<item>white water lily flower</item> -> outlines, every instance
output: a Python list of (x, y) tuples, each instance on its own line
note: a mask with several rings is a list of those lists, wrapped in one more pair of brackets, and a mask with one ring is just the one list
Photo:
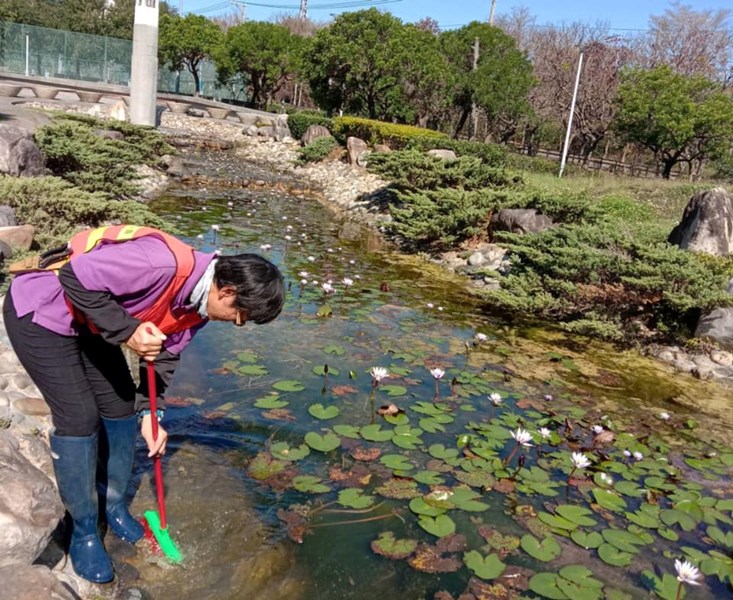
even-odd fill
[(348, 261), (350, 265), (355, 265), (356, 263), (357, 262), (353, 259), (351, 259)]
[(373, 367), (369, 372), (371, 376), (376, 382), (380, 382), (383, 379), (387, 378), (389, 375), (388, 369), (381, 367)]
[(308, 284), (308, 280), (306, 279), (301, 279), (300, 281), (301, 285), (306, 285)]
[(609, 475), (606, 473), (601, 473), (600, 475), (600, 479), (606, 484), (610, 486), (611, 485), (613, 485), (613, 478)]
[(571, 458), (574, 465), (574, 468), (581, 469), (585, 468), (591, 465), (591, 462), (585, 454), (577, 452), (573, 452)]
[(552, 401), (554, 399), (552, 395), (551, 394), (547, 394), (544, 396), (544, 400), (547, 401)]
[(232, 201), (228, 201), (227, 204), (228, 207), (231, 208), (235, 205), (234, 204)]
[(678, 581), (692, 585), (700, 585), (699, 579), (702, 577), (700, 570), (687, 560), (683, 562), (676, 559), (675, 562), (675, 568), (677, 572), (677, 577)]
[(198, 234), (197, 237), (197, 239), (201, 240), (205, 238), (204, 237), (203, 234)]
[(623, 454), (626, 458), (630, 458), (631, 456), (631, 452), (629, 450), (625, 450), (624, 449)]
[(538, 430), (538, 431), (540, 435), (543, 439), (548, 439), (551, 437), (552, 433), (548, 428), (543, 427)]
[(595, 434), (599, 434), (604, 431), (604, 427), (599, 425), (595, 425), (597, 426), (593, 426), (592, 429)]
[(342, 285), (343, 285), (348, 288), (348, 287), (352, 286), (354, 282), (353, 279), (346, 277), (345, 276), (342, 280)]
[(308, 256), (307, 259), (310, 262), (315, 262), (316, 258), (313, 256)]
[(292, 236), (288, 235), (285, 235), (284, 238), (286, 241), (290, 241), (292, 240)]
[(435, 369), (430, 369), (430, 372), (433, 377), (437, 380), (439, 380), (443, 378), (445, 374), (444, 370), (440, 368), (433, 368)]
[(330, 294), (335, 292), (335, 289), (330, 282), (326, 282), (322, 284), (322, 288), (323, 290), (326, 294)]
[(272, 247), (272, 245), (267, 243), (265, 244), (260, 245), (260, 249), (264, 251), (267, 251), (271, 249)]
[(298, 271), (298, 276), (302, 278), (306, 278), (309, 277), (309, 273), (306, 271), (300, 271), (299, 273)]
[(440, 306), (439, 307), (438, 305), (437, 310), (442, 312), (444, 309), (444, 307)]
[(671, 417), (669, 413), (667, 412), (662, 412), (659, 414), (659, 418), (665, 421), (670, 420)]
[(428, 308), (432, 309), (434, 306), (434, 304), (429, 302), (426, 304), (427, 308)]
[(502, 404), (503, 400), (502, 401), (502, 396), (498, 393), (494, 392), (489, 395), (489, 399), (491, 403), (495, 406), (498, 406)]
[(644, 457), (642, 453), (638, 451), (637, 451), (633, 453), (633, 456), (636, 461), (640, 461), (643, 460)]
[(477, 342), (481, 343), (487, 341), (488, 338), (486, 334), (478, 332), (479, 333), (476, 333), (474, 337)]
[(212, 224), (211, 227), (211, 229), (218, 232), (220, 229), (220, 225), (216, 224)]
[(511, 436), (515, 439), (518, 444), (527, 447), (531, 447), (532, 436), (528, 431), (518, 427), (517, 431), (511, 432)]

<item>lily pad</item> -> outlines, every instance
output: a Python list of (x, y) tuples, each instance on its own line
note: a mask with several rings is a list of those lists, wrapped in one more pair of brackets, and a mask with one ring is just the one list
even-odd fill
[(304, 440), (308, 445), (315, 450), (322, 452), (329, 452), (337, 448), (341, 445), (341, 439), (333, 433), (329, 432), (323, 435), (311, 431), (305, 434)]
[(412, 476), (415, 481), (428, 485), (440, 485), (444, 483), (443, 477), (438, 473), (434, 471), (424, 470), (416, 473)]
[(620, 496), (609, 490), (598, 488), (594, 488), (592, 491), (597, 503), (604, 508), (616, 512), (627, 511), (627, 506), (626, 501)]
[[(312, 370), (314, 374), (322, 376), (326, 374), (325, 371), (325, 365), (318, 365), (314, 366)], [(328, 368), (328, 376), (337, 376), (341, 373), (337, 368), (330, 366)]]
[(381, 455), (380, 462), (390, 469), (397, 471), (408, 471), (414, 468), (414, 466), (405, 455), (396, 454)]
[(333, 425), (334, 432), (343, 437), (351, 439), (360, 439), (360, 428), (355, 426), (343, 424)]
[(387, 384), (380, 387), (381, 390), (389, 396), (401, 396), (407, 394), (407, 389), (403, 386), (395, 385), (391, 384)]
[(604, 529), (601, 533), (604, 540), (619, 550), (629, 553), (637, 553), (639, 549), (637, 546), (641, 546), (645, 545), (644, 541), (638, 536), (626, 530), (612, 529)]
[(589, 516), (593, 513), (588, 509), (584, 507), (576, 505), (560, 505), (555, 508), (555, 513), (568, 520), (578, 525), (591, 527), (596, 525), (596, 521)]
[(529, 587), (533, 592), (551, 600), (568, 600), (568, 596), (557, 586), (557, 582), (558, 576), (553, 573), (537, 573), (529, 580)]
[(396, 560), (404, 559), (413, 554), (418, 544), (417, 540), (407, 539), (396, 539), (393, 533), (389, 531), (380, 533), (379, 537), (371, 542), (371, 547), (373, 552), (391, 559)]
[(314, 417), (321, 420), (327, 420), (332, 419), (340, 414), (339, 408), (335, 406), (331, 406), (325, 407), (322, 404), (319, 403), (312, 405), (308, 408), (308, 412)]
[(435, 458), (443, 459), (443, 460), (456, 458), (458, 455), (458, 450), (454, 448), (447, 448), (442, 444), (433, 444), (428, 448), (428, 452)]
[(345, 350), (342, 346), (338, 345), (328, 345), (323, 348), (323, 351), (326, 353), (331, 354), (339, 356), (345, 354)]
[(307, 493), (326, 493), (330, 491), (329, 487), (321, 483), (321, 479), (310, 475), (305, 475), (301, 476), (298, 476), (293, 479), (293, 486), (296, 490)]
[(552, 537), (548, 537), (540, 541), (532, 535), (527, 534), (521, 538), (520, 543), (523, 550), (528, 554), (537, 560), (546, 562), (556, 559), (561, 553), (561, 547), (557, 541)]
[(287, 442), (276, 442), (270, 448), (270, 452), (273, 456), (273, 457), (288, 461), (296, 461), (301, 459), (308, 455), (310, 452), (309, 448), (303, 444), (296, 448), (290, 447)]
[(630, 553), (621, 551), (609, 543), (603, 543), (598, 549), (598, 553), (601, 559), (609, 565), (621, 567), (627, 566), (632, 563), (635, 555)]
[(484, 580), (492, 580), (500, 576), (507, 567), (494, 552), (485, 557), (475, 549), (464, 554), (464, 562), (469, 569), (478, 577)]
[(425, 515), (421, 515), (418, 520), (418, 525), (429, 533), (438, 537), (444, 537), (453, 534), (455, 531), (455, 523), (451, 518), (444, 514), (441, 514), (434, 517)]
[(577, 528), (578, 524), (562, 517), (544, 512), (538, 513), (538, 518), (552, 528), (567, 531), (571, 531)]
[(276, 390), (287, 392), (295, 392), (302, 391), (306, 388), (300, 381), (296, 380), (281, 380), (274, 383), (273, 386)]
[(445, 513), (447, 509), (438, 507), (427, 503), (422, 496), (411, 500), (409, 504), (409, 507), (412, 512), (419, 515), (430, 516), (437, 516)]
[(371, 424), (361, 428), (360, 434), (363, 439), (370, 441), (378, 442), (391, 440), (394, 432), (390, 429), (382, 430), (380, 424)]
[(281, 399), (276, 393), (272, 395), (266, 396), (259, 398), (255, 401), (254, 406), (261, 409), (271, 410), (281, 408), (283, 408), (289, 404), (289, 402)]
[(586, 549), (591, 549), (598, 548), (604, 541), (600, 533), (596, 532), (587, 532), (577, 529), (572, 531), (570, 535), (571, 539), (579, 546)]
[(364, 491), (358, 488), (347, 488), (339, 492), (338, 499), (338, 503), (346, 507), (357, 509), (369, 508), (374, 502), (374, 497), (364, 493)]
[(256, 364), (247, 364), (241, 366), (237, 368), (237, 373), (241, 375), (256, 376), (260, 376), (267, 375), (268, 371), (266, 367), (262, 365)]

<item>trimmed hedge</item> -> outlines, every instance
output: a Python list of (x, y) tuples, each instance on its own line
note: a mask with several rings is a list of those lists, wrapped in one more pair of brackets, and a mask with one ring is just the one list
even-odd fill
[(312, 125), (321, 125), (333, 132), (333, 124), (331, 119), (319, 113), (310, 111), (302, 111), (292, 113), (288, 115), (288, 123), (291, 134), (295, 139), (300, 140), (307, 130)]
[(385, 144), (396, 150), (405, 148), (412, 139), (423, 138), (449, 139), (445, 134), (427, 129), (406, 125), (402, 125), (355, 117), (338, 117), (333, 119), (333, 135), (342, 141), (351, 136), (362, 139), (370, 145)]

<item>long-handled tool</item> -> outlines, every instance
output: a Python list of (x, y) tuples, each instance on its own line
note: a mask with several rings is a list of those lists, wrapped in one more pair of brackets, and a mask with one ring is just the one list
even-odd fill
[[(153, 545), (157, 544), (164, 555), (171, 561), (177, 563), (182, 561), (182, 555), (172, 539), (168, 530), (166, 515), (162, 466), (160, 455), (156, 454), (154, 458), (154, 470), (158, 512), (151, 510), (144, 512), (145, 536)], [(157, 397), (155, 372), (153, 361), (148, 361), (147, 366), (147, 376), (153, 441), (157, 441), (158, 436)]]

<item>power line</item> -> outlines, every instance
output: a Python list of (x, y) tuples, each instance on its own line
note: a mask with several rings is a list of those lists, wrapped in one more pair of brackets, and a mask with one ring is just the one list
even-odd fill
[[(314, 4), (307, 7), (312, 10), (327, 10), (368, 7), (386, 4), (398, 3), (405, 0), (351, 0), (349, 1), (340, 1), (323, 4)], [(280, 4), (251, 2), (247, 1), (246, 5), (251, 6), (284, 10), (301, 10), (302, 4)], [(230, 4), (229, 0), (197, 9), (187, 12), (200, 14), (214, 12), (227, 8)]]

